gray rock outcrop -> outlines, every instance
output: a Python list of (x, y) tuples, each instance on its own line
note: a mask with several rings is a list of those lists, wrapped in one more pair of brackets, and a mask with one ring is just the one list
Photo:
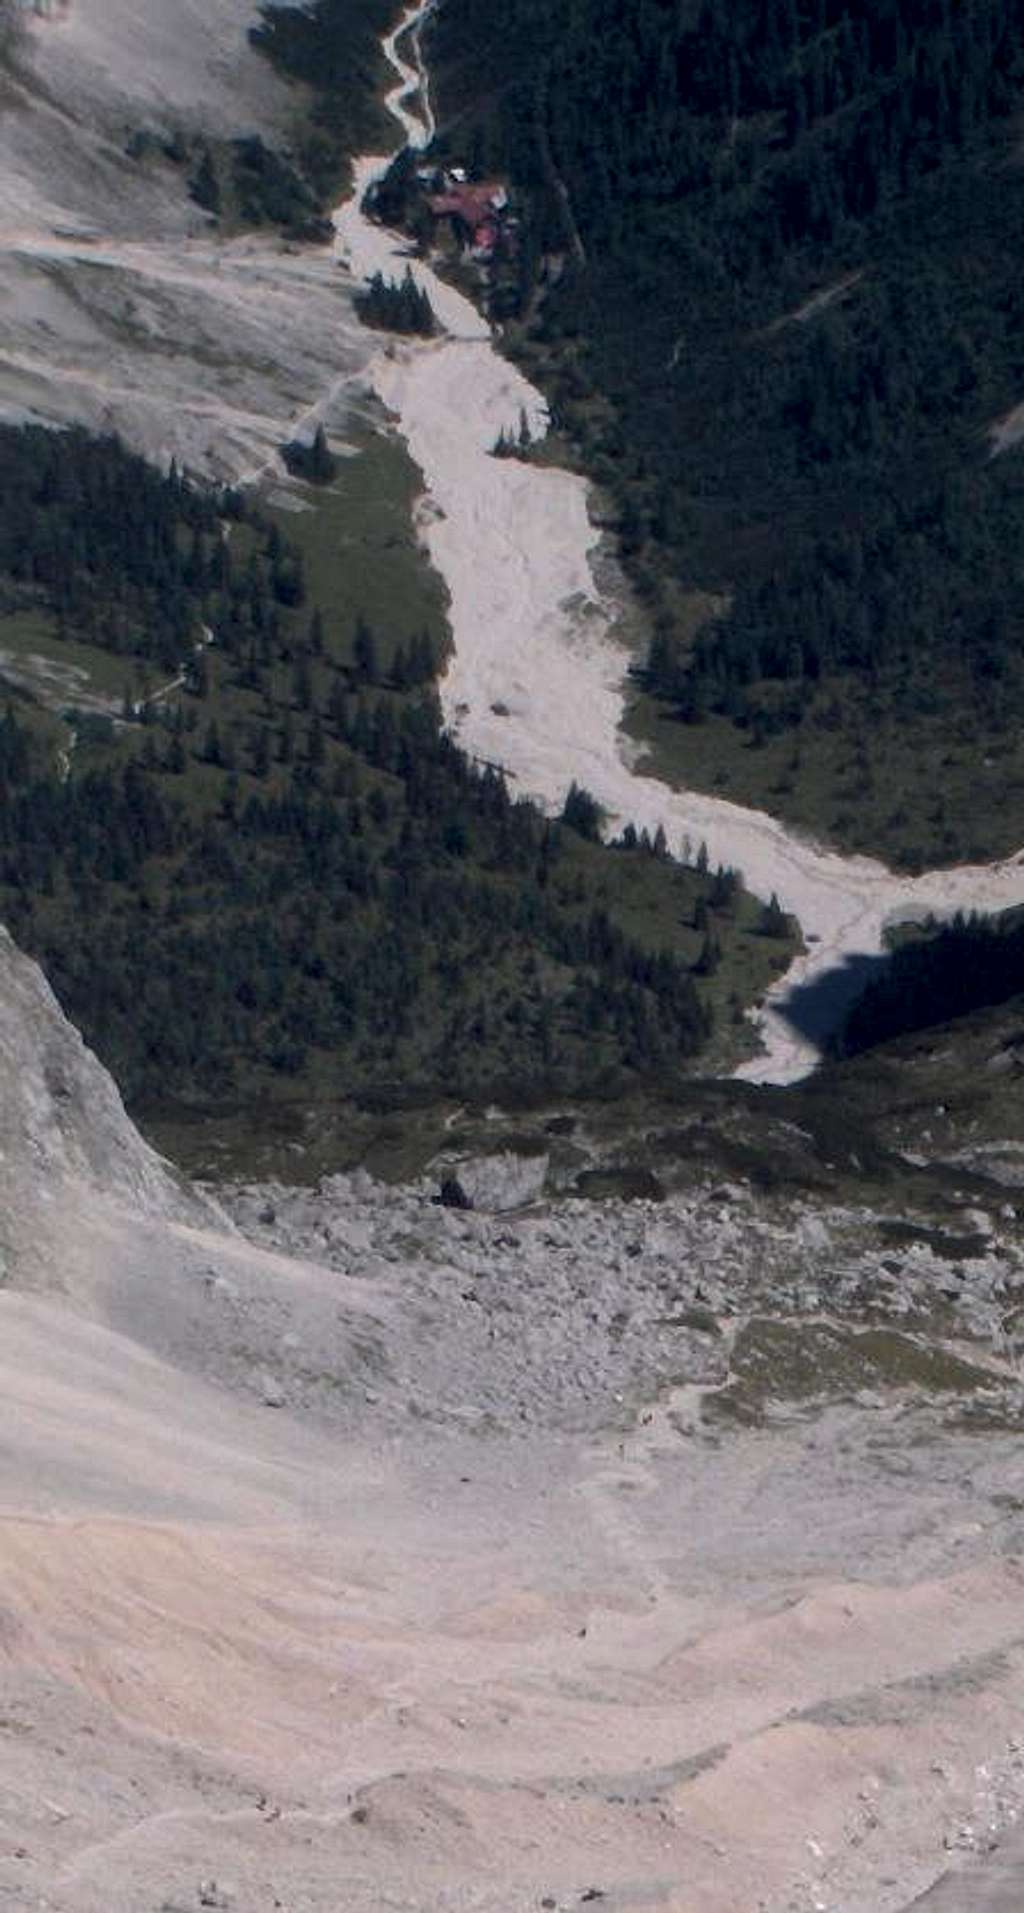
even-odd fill
[(6, 929), (0, 928), (0, 1190), (6, 1207), (23, 1208), (32, 1195), (49, 1204), (61, 1183), (76, 1181), (99, 1193), (124, 1200), (141, 1214), (184, 1217), (196, 1214), (196, 1206), (167, 1164), (146, 1144), (127, 1115), (114, 1082), (64, 1015), (39, 966), (19, 951)]

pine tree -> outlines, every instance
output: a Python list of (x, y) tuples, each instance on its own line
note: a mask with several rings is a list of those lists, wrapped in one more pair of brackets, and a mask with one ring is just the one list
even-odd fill
[(378, 679), (378, 667), (376, 642), (372, 629), (361, 613), (357, 618), (353, 642), (353, 656), (356, 669), (360, 677), (368, 684), (375, 684)]
[(263, 723), (254, 726), (250, 735), (250, 751), (252, 775), (263, 780), (269, 773), (271, 759), (270, 736), (267, 728)]
[(429, 632), (425, 629), (419, 633), (410, 646), (410, 663), (409, 668), (410, 682), (414, 684), (422, 684), (431, 682), (437, 673), (437, 663), (434, 644)]
[(694, 967), (694, 974), (704, 977), (712, 976), (718, 968), (721, 960), (721, 946), (714, 928), (709, 928), (705, 934), (701, 952)]
[(221, 212), (221, 190), (210, 147), (205, 145), (201, 155), (198, 167), (190, 183), (190, 192), (192, 197), (200, 207), (216, 216)]
[(563, 806), (561, 822), (592, 842), (600, 840), (601, 807), (591, 793), (573, 780)]
[(187, 673), (188, 689), (197, 697), (205, 699), (210, 691), (210, 672), (205, 649), (200, 649), (195, 654), (188, 667)]
[(311, 475), (315, 483), (328, 483), (336, 475), (337, 462), (329, 450), (324, 426), (319, 422), (314, 435), (311, 457)]
[(343, 739), (346, 735), (348, 719), (348, 698), (342, 680), (336, 677), (332, 684), (327, 703), (327, 716), (332, 726)]
[(297, 709), (305, 711), (311, 708), (313, 700), (313, 684), (309, 663), (305, 656), (301, 656), (295, 663), (292, 674), (292, 699)]
[(769, 902), (762, 908), (758, 926), (759, 934), (771, 938), (784, 938), (788, 931), (787, 917), (780, 904), (777, 895), (773, 890)]

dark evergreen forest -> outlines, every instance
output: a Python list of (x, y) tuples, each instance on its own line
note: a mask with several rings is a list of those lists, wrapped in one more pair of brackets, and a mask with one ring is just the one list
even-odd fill
[[(1024, 283), (1019, 268), (1024, 197), (1019, 128), (1024, 62), (1023, 0), (711, 0), (668, 6), (657, 0), (446, 0), (432, 31), (449, 144), (486, 171), (508, 170), (530, 209), (516, 286), (498, 289), (526, 321), (525, 349), (591, 469), (615, 498), (623, 547), (652, 612), (647, 686), (690, 726), (716, 716), (754, 747), (781, 730), (812, 746), (795, 775), (806, 775), (820, 724), (893, 722), (908, 740), (938, 711), (975, 726), (982, 741), (1024, 717), (1024, 454), (991, 455), (991, 427), (1024, 397)], [(937, 860), (985, 848), (965, 813), (923, 847)], [(713, 594), (697, 630), (685, 595)], [(881, 847), (899, 851), (899, 822), (877, 829)]]
[(1019, 910), (1000, 918), (959, 917), (918, 940), (903, 944), (855, 1004), (833, 1046), (835, 1055), (853, 1055), (903, 1034), (941, 1024), (975, 1010), (1003, 1003), (1020, 994), (1024, 981), (1024, 918)]
[[(426, 634), (375, 631), (360, 618), (347, 651), (333, 655), (297, 553), (253, 503), (154, 472), (112, 439), (0, 427), (0, 606), (5, 619), (49, 620), (51, 656), (81, 645), (124, 662), (126, 688), (120, 717), (66, 712), (74, 742), (42, 704), (13, 695), (0, 724), (0, 913), (19, 943), (40, 958), (61, 1000), (136, 1105), (190, 1099), (211, 1103), (295, 1084), (308, 1093), (426, 1093), (604, 1087), (676, 1069), (707, 1040), (711, 1014), (697, 980), (715, 972), (732, 934), (738, 887), (731, 873), (670, 864), (664, 846), (629, 833), (615, 849), (599, 845), (594, 801), (574, 791), (562, 823), (515, 799), (495, 770), (471, 763), (441, 731), (432, 681), (438, 659)], [(636, 933), (628, 899), (653, 889), (669, 925), (664, 937)], [(759, 929), (782, 952), (789, 926), (771, 921)]]
[(381, 272), (374, 273), (364, 289), (355, 296), (356, 309), (365, 324), (401, 334), (431, 337), (436, 329), (435, 315), (428, 295), (418, 287), (409, 267), (400, 281), (386, 280)]
[(392, 26), (399, 10), (394, 0), (316, 0), (314, 5), (263, 4), (258, 25), (250, 29), (250, 40), (284, 75), (310, 88), (314, 102), (307, 130), (295, 152), (305, 177), (324, 206), (336, 190), (348, 159), (362, 151), (386, 150), (394, 141), (394, 123), (381, 106), (381, 95), (391, 76), (380, 49), (379, 39)]
[(79, 428), (61, 434), (39, 427), (0, 426), (0, 589), (4, 608), (39, 601), (52, 610), (64, 635), (70, 631), (113, 652), (148, 660), (168, 672), (191, 661), (200, 632), (206, 591), (222, 581), (227, 562), (222, 527), (242, 510), (235, 494), (194, 489), (173, 469), (167, 478), (111, 438), (95, 438)]

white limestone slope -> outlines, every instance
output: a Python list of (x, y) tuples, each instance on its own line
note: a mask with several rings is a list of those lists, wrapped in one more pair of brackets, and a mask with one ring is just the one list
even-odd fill
[(134, 1214), (164, 1218), (194, 1216), (198, 1211), (165, 1163), (146, 1145), (127, 1116), (115, 1084), (62, 1014), (41, 969), (19, 951), (6, 929), (0, 926), (0, 1245), (24, 1209), (34, 1220), (50, 1208), (49, 1198), (69, 1182), (84, 1193), (101, 1191), (113, 1200), (130, 1203)]
[[(430, 556), (449, 588), (455, 651), (441, 688), (447, 722), (469, 752), (505, 767), (517, 790), (556, 809), (574, 778), (594, 793), (614, 825), (664, 826), (671, 846), (706, 841), (712, 861), (736, 866), (757, 895), (777, 894), (784, 908), (798, 917), (809, 947), (773, 991), (759, 1019), (765, 1052), (740, 1072), (754, 1080), (791, 1081), (813, 1068), (819, 1053), (814, 1036), (798, 1034), (782, 1014), (787, 996), (851, 960), (879, 953), (886, 923), (902, 917), (976, 909), (995, 910), (1024, 901), (1024, 853), (990, 866), (968, 866), (908, 880), (874, 860), (843, 857), (807, 841), (771, 817), (713, 797), (671, 789), (642, 773), (620, 732), (627, 655), (615, 635), (616, 608), (601, 596), (591, 567), (597, 540), (588, 516), (586, 483), (568, 473), (489, 456), (501, 430), (516, 429), (523, 410), (536, 436), (545, 430), (544, 398), (495, 349), (489, 328), (471, 303), (418, 260), (411, 267), (446, 329), (443, 337), (430, 343), (391, 342), (369, 368), (373, 388), (391, 410), (427, 485), (421, 525)], [(335, 216), (339, 245), (355, 276), (398, 276), (409, 265), (407, 242), (367, 219), (360, 198), (388, 161), (369, 157), (358, 164), (356, 193)], [(393, 35), (386, 47), (401, 76), (389, 102), (414, 147), (425, 143), (432, 125), (426, 75), (396, 56)], [(428, 108), (425, 122), (409, 109), (414, 87)], [(837, 1015), (842, 985), (821, 1021)], [(402, 24), (422, 18), (424, 8), (413, 8)]]
[(260, 233), (225, 242), (187, 194), (187, 178), (153, 149), (145, 160), (130, 159), (125, 149), (140, 130), (161, 140), (180, 127), (190, 136), (285, 135), (295, 109), (291, 92), (247, 41), (247, 29), (258, 17), (257, 0), (76, 0), (65, 22), (31, 18), (15, 70), (0, 76), (0, 415), (113, 430), (160, 463), (174, 456), (193, 470), (233, 480), (267, 464), (314, 402), (327, 423), (345, 417), (343, 388), (368, 357), (368, 342), (352, 311), (349, 291), (330, 248), (295, 248)]
[[(396, 1190), (341, 1176), (317, 1191), (250, 1190), (236, 1203), (237, 1231), (180, 1187), (131, 1128), (110, 1081), (63, 1019), (39, 972), (0, 935), (0, 1659), (0, 1902), (67, 1913), (176, 1907), (506, 1913), (601, 1898), (620, 1913), (895, 1912), (947, 1867), (949, 1842), (985, 1847), (1024, 1805), (1018, 1432), (964, 1433), (900, 1389), (777, 1414), (760, 1429), (701, 1428), (701, 1390), (721, 1385), (733, 1316), (773, 1286), (765, 1264), (804, 1283), (816, 1266), (825, 1219), (698, 1191), (663, 1205), (559, 1202), (498, 1215), (445, 1211), (423, 1186)], [(678, 1320), (712, 1280), (730, 1300), (715, 1338)], [(1001, 1294), (1017, 1262), (1009, 1241), (994, 1258)]]

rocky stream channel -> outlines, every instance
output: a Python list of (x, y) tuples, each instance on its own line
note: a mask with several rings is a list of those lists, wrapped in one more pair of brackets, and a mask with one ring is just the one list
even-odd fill
[[(494, 458), (491, 448), (525, 414), (534, 439), (547, 429), (545, 399), (504, 357), (480, 311), (412, 250), (406, 237), (381, 226), (364, 209), (365, 194), (391, 161), (370, 155), (356, 162), (354, 192), (335, 214), (338, 253), (355, 280), (400, 277), (408, 268), (429, 298), (443, 333), (428, 343), (389, 339), (368, 370), (368, 383), (388, 409), (425, 481), (419, 526), (430, 558), (448, 587), (454, 652), (440, 688), (447, 722), (470, 754), (504, 767), (516, 790), (558, 809), (573, 779), (593, 792), (614, 826), (664, 827), (671, 847), (706, 841), (712, 861), (738, 868), (752, 892), (766, 898), (773, 892), (801, 924), (806, 946), (758, 1014), (763, 1051), (739, 1072), (751, 1080), (786, 1082), (805, 1076), (856, 990), (864, 959), (878, 956), (890, 923), (961, 911), (1002, 909), (1024, 902), (1024, 853), (988, 866), (965, 866), (908, 879), (865, 857), (846, 858), (799, 836), (771, 817), (714, 797), (670, 788), (647, 775), (621, 730), (628, 653), (617, 630), (622, 607), (603, 594), (593, 571), (599, 538), (588, 513), (588, 484), (578, 476), (524, 460)], [(433, 0), (408, 10), (383, 45), (399, 77), (387, 102), (411, 147), (424, 148), (435, 131), (419, 32)]]

